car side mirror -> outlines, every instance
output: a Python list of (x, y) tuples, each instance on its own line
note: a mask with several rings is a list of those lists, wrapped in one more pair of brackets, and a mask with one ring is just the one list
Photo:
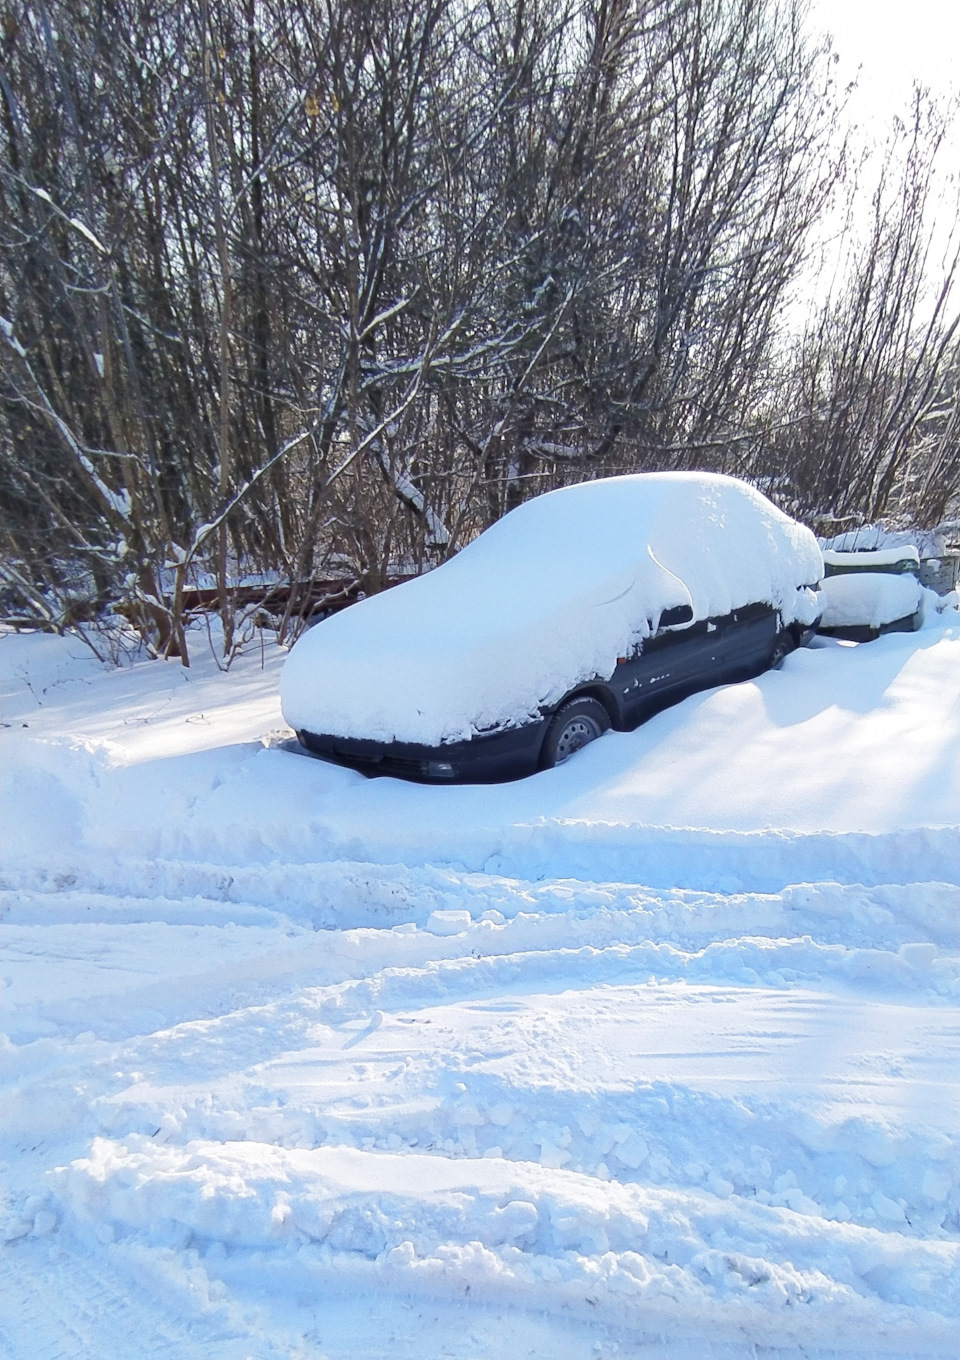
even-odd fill
[(691, 605), (684, 604), (661, 611), (659, 622), (660, 629), (688, 624), (693, 621), (693, 611)]

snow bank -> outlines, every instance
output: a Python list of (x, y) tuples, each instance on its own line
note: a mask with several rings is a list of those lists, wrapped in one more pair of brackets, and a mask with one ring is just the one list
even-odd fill
[(798, 1210), (730, 1204), (726, 1188), (692, 1194), (606, 1182), (546, 1165), (511, 1163), (499, 1157), (453, 1161), (411, 1152), (396, 1154), (340, 1148), (288, 1150), (257, 1143), (194, 1143), (172, 1150), (135, 1136), (122, 1144), (98, 1138), (87, 1157), (58, 1175), (65, 1194), (84, 1218), (158, 1247), (216, 1240), (230, 1249), (274, 1253), (326, 1275), (344, 1258), (369, 1262), (384, 1285), (462, 1298), (465, 1292), (492, 1301), (535, 1295), (550, 1310), (601, 1308), (649, 1329), (716, 1329), (754, 1343), (767, 1341), (773, 1321), (779, 1343), (857, 1341), (861, 1330), (939, 1349), (948, 1346), (958, 1303), (958, 1244), (916, 1241), (885, 1231), (819, 1221), (815, 1233), (797, 1195)]
[(722, 615), (753, 601), (778, 607), (785, 622), (815, 620), (817, 605), (809, 589), (822, 575), (822, 558), (813, 534), (774, 507), (756, 490), (730, 477), (695, 473), (656, 473), (604, 479), (550, 492), (515, 509), (435, 572), (357, 604), (312, 629), (295, 645), (281, 677), (284, 718), (297, 730), (430, 744), (467, 738), (486, 729), (521, 724), (581, 681), (612, 674), (618, 656), (656, 628), (663, 609), (690, 604), (695, 620)]
[(912, 574), (894, 575), (878, 572), (858, 572), (828, 577), (821, 583), (820, 596), (823, 611), (821, 626), (827, 628), (862, 626), (877, 628), (914, 614), (919, 607), (924, 589)]

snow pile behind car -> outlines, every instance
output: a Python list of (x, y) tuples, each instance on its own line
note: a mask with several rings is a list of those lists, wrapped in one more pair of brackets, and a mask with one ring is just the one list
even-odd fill
[(656, 629), (662, 611), (689, 604), (695, 620), (724, 615), (748, 603), (763, 602), (779, 608), (784, 622), (812, 623), (819, 611), (810, 587), (822, 577), (822, 558), (815, 537), (750, 487), (725, 475), (659, 472), (605, 479), (553, 491), (516, 508), (437, 571), (356, 605), (316, 627), (298, 641), (284, 669), (280, 688), (285, 719), (296, 729), (344, 736), (428, 743), (466, 739), (489, 728), (520, 724), (582, 681), (612, 674), (619, 655)]

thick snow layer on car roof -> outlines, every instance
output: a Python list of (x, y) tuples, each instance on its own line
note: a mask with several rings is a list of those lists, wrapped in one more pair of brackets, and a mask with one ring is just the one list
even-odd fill
[(913, 545), (904, 545), (896, 547), (857, 551), (839, 550), (824, 547), (822, 551), (825, 564), (835, 567), (868, 571), (872, 568), (891, 567), (907, 561), (919, 567), (919, 550)]
[(912, 574), (899, 575), (877, 572), (859, 572), (829, 577), (821, 584), (822, 626), (826, 628), (861, 626), (876, 628), (911, 615), (918, 609), (924, 588)]
[(466, 738), (491, 727), (520, 723), (594, 676), (608, 677), (631, 642), (647, 636), (665, 609), (689, 603), (696, 619), (719, 616), (753, 601), (779, 607), (785, 621), (812, 622), (818, 609), (807, 586), (821, 579), (823, 562), (815, 537), (749, 486), (725, 475), (659, 472), (605, 479), (553, 491), (519, 506), (435, 572), (356, 605), (315, 627), (297, 642), (283, 671), (281, 691), (285, 719), (296, 729), (346, 736), (433, 744)]

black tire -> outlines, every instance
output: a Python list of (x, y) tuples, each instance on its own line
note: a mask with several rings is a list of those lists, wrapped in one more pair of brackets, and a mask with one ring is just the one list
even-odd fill
[(781, 669), (786, 658), (796, 647), (796, 643), (791, 633), (785, 630), (777, 635), (769, 659), (769, 669)]
[(601, 702), (585, 695), (565, 703), (556, 713), (547, 728), (541, 752), (540, 765), (543, 770), (563, 763), (578, 750), (601, 735), (611, 727), (610, 716)]

